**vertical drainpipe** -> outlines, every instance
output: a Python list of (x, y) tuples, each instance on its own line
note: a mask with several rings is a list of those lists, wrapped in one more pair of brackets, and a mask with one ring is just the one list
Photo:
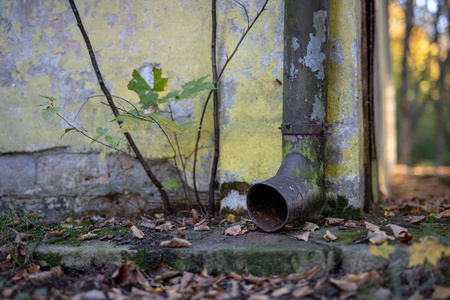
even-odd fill
[(293, 224), (308, 218), (308, 213), (320, 209), (325, 201), (325, 135), (329, 126), (326, 122), (327, 76), (327, 50), (329, 15), (329, 0), (285, 0), (285, 27), (283, 109), (283, 122), (281, 126), (283, 162), (275, 176), (263, 182), (255, 184), (250, 188), (247, 197), (247, 205), (250, 216), (258, 227), (267, 232), (273, 232), (280, 229), (287, 224)]

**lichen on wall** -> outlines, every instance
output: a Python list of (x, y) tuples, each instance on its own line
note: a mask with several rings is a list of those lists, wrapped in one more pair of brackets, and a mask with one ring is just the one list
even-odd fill
[(339, 195), (345, 196), (348, 200), (349, 205), (356, 207), (362, 207), (363, 203), (362, 195), (362, 170), (363, 166), (362, 159), (362, 129), (360, 125), (362, 116), (360, 72), (361, 63), (360, 58), (360, 2), (348, 0), (342, 1), (330, 0), (330, 14), (328, 92), (327, 116), (328, 122), (332, 124), (332, 134), (327, 137), (326, 162), (326, 185), (328, 198), (335, 198)]

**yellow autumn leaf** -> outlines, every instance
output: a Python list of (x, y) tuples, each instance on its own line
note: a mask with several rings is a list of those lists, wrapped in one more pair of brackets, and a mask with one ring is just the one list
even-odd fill
[(424, 264), (427, 260), (431, 265), (436, 266), (438, 261), (442, 257), (442, 253), (445, 251), (445, 247), (441, 244), (434, 240), (430, 239), (423, 239), (423, 240), (410, 246), (408, 250), (411, 254), (409, 263), (408, 268), (415, 266)]
[(383, 244), (378, 247), (372, 244), (369, 245), (369, 253), (373, 255), (380, 256), (384, 258), (388, 259), (390, 254), (395, 251), (395, 247), (391, 246), (389, 246), (386, 240)]
[(227, 217), (227, 221), (230, 223), (235, 223), (235, 215), (233, 214), (229, 214)]

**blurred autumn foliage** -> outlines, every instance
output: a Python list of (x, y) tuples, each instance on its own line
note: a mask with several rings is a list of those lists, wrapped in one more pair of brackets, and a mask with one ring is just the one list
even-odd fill
[(429, 166), (450, 165), (450, 105), (449, 89), (450, 85), (449, 62), (449, 30), (450, 0), (391, 0), (388, 7), (390, 44), (393, 71), (396, 89), (398, 144), (398, 160), (399, 164)]

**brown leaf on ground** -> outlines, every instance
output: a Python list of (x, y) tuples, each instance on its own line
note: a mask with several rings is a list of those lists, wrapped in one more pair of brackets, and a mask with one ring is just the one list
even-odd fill
[(374, 232), (377, 231), (381, 231), (381, 228), (378, 226), (369, 222), (364, 221), (364, 224), (367, 230)]
[(322, 265), (320, 262), (319, 264), (310, 270), (306, 273), (300, 274), (290, 274), (288, 277), (288, 279), (295, 280), (309, 280), (319, 273), (322, 267)]
[(46, 240), (52, 237), (59, 236), (60, 236), (66, 233), (67, 231), (67, 229), (62, 229), (64, 230), (56, 231), (53, 230), (45, 234), (44, 240)]
[(442, 218), (450, 218), (450, 209), (448, 209), (440, 213), (436, 214), (435, 218), (439, 219)]
[(155, 229), (156, 225), (156, 223), (152, 220), (148, 219), (144, 217), (142, 217), (142, 220), (140, 224), (141, 227), (151, 229)]
[(331, 242), (329, 241), (334, 241), (338, 239), (338, 237), (334, 235), (328, 230), (327, 230), (325, 235), (323, 237), (326, 241)]
[(236, 236), (241, 235), (247, 232), (247, 229), (244, 229), (240, 226), (242, 225), (237, 225), (230, 227), (226, 229), (225, 228), (224, 234), (227, 235), (232, 236)]
[(392, 240), (396, 239), (394, 237), (390, 236), (387, 235), (385, 231), (375, 231), (373, 232), (369, 232), (368, 235), (370, 244), (371, 243), (377, 245), (381, 244), (388, 240), (388, 239)]
[(310, 232), (307, 232), (303, 233), (299, 235), (293, 236), (297, 239), (302, 241), (306, 241), (307, 242), (309, 238)]
[(89, 232), (82, 232), (78, 235), (77, 239), (80, 241), (88, 240), (97, 238), (98, 236), (97, 234)]
[(370, 270), (372, 271), (355, 274), (348, 274), (346, 275), (346, 279), (352, 282), (358, 283), (356, 284), (359, 286), (360, 286), (370, 281), (377, 281), (380, 277), (379, 273), (375, 270)]
[(160, 264), (155, 267), (154, 267), (149, 270), (149, 275), (154, 278), (152, 279), (155, 281), (160, 281), (168, 279), (177, 276), (181, 274), (181, 271), (178, 270), (171, 267), (164, 263), (160, 263)]
[(193, 244), (186, 240), (173, 237), (171, 240), (161, 242), (160, 245), (164, 247), (171, 248), (179, 248), (188, 247), (193, 246), (191, 245)]
[(196, 226), (194, 226), (194, 231), (209, 231), (210, 229), (206, 222), (202, 223)]
[(134, 238), (143, 239), (145, 236), (145, 234), (139, 229), (135, 226), (133, 225), (131, 228), (132, 234)]
[(33, 265), (28, 268), (28, 273), (30, 274), (34, 274), (39, 272), (41, 267), (39, 266), (41, 265)]
[(302, 230), (307, 231), (316, 231), (314, 230), (319, 229), (319, 226), (317, 224), (309, 222), (305, 222), (304, 227), (303, 225)]
[(183, 274), (180, 285), (180, 291), (182, 291), (187, 288), (193, 279), (194, 277), (194, 273), (192, 273), (184, 271)]
[(386, 209), (384, 212), (385, 217), (394, 217), (395, 215), (395, 213), (389, 209)]
[(344, 291), (355, 291), (358, 289), (358, 285), (354, 282), (344, 279), (339, 279), (329, 278), (329, 281), (335, 285), (340, 289)]
[(361, 226), (360, 222), (352, 220), (348, 220), (344, 225), (346, 227), (355, 228), (359, 228)]
[(450, 287), (435, 285), (433, 286), (434, 290), (434, 291), (431, 297), (434, 299), (441, 300), (449, 299), (450, 297)]
[(243, 279), (251, 283), (257, 284), (259, 285), (263, 283), (265, 281), (269, 279), (266, 277), (260, 277), (249, 274), (250, 275), (247, 275), (243, 276)]
[(142, 273), (137, 265), (133, 263), (129, 264), (123, 264), (112, 274), (112, 278), (118, 286), (136, 286), (141, 285), (147, 290), (151, 288), (150, 285)]
[(244, 278), (240, 275), (234, 272), (230, 272), (228, 275), (228, 277), (232, 278), (239, 281), (243, 279)]
[(230, 223), (235, 223), (235, 215), (233, 214), (229, 214), (227, 217), (227, 222)]
[(293, 290), (292, 295), (296, 298), (300, 298), (308, 296), (314, 293), (314, 289), (308, 286), (304, 286)]
[(331, 226), (339, 225), (344, 223), (344, 219), (340, 218), (325, 218), (325, 225), (326, 227)]
[(273, 291), (271, 295), (273, 297), (278, 298), (282, 296), (287, 295), (291, 292), (287, 287), (283, 287), (279, 288)]
[(418, 224), (422, 222), (422, 221), (426, 221), (427, 219), (427, 217), (425, 216), (409, 216), (410, 222), (412, 224)]
[(174, 230), (176, 227), (169, 221), (161, 225), (155, 227), (155, 229), (162, 232), (166, 232)]
[(394, 224), (388, 224), (387, 227), (390, 227), (392, 230), (395, 238), (402, 237), (404, 237), (405, 233), (409, 232), (407, 231), (409, 230), (405, 228)]

